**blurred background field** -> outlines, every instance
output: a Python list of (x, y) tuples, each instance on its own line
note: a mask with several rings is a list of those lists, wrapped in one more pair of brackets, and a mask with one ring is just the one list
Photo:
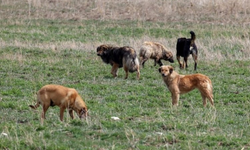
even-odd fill
[[(0, 149), (121, 149), (250, 149), (249, 137), (249, 108), (250, 54), (249, 46), (250, 26), (250, 1), (244, 0), (196, 0), (160, 0), (156, 1), (144, 0), (39, 0), (0, 0), (0, 142)], [(129, 75), (128, 79), (124, 80), (124, 71), (120, 68), (117, 80), (110, 75), (111, 66), (104, 64), (96, 54), (96, 47), (105, 43), (119, 46), (128, 45), (133, 47), (138, 51), (144, 41), (153, 41), (160, 42), (175, 54), (176, 41), (178, 37), (190, 37), (189, 30), (195, 31), (197, 38), (196, 43), (199, 51), (197, 72), (205, 74), (212, 79), (215, 98), (215, 109), (209, 107), (203, 108), (200, 94), (196, 90), (180, 97), (180, 106), (176, 109), (171, 107), (171, 97), (158, 72), (158, 66), (154, 67), (152, 60), (147, 61), (145, 68), (141, 69), (141, 79), (137, 82), (135, 73)], [(60, 84), (77, 89), (86, 102), (89, 108), (90, 117), (84, 121), (77, 119), (71, 120), (69, 115), (65, 115), (65, 122), (59, 122), (59, 109), (55, 107), (48, 110), (44, 126), (40, 124), (41, 107), (35, 112), (27, 106), (35, 103), (36, 91), (46, 84)], [(193, 61), (190, 56), (188, 63), (190, 67), (186, 70), (179, 70), (177, 60), (173, 65), (176, 71), (182, 74), (189, 74), (196, 73), (193, 69)], [(120, 121), (111, 120), (112, 116), (120, 117)], [(162, 61), (165, 65), (170, 63)]]

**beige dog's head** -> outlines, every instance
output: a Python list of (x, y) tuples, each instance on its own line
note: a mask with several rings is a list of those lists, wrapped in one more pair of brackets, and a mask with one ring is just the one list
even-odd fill
[(161, 66), (159, 69), (159, 74), (160, 72), (163, 77), (168, 77), (166, 76), (171, 75), (174, 69), (172, 66), (166, 65), (165, 66)]
[(163, 59), (170, 62), (170, 63), (174, 63), (174, 61), (172, 52), (168, 51), (167, 51), (165, 55), (163, 55)]

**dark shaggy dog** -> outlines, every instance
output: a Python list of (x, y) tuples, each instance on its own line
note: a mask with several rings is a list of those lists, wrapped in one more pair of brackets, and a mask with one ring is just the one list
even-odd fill
[(139, 61), (137, 57), (136, 51), (131, 47), (127, 46), (121, 47), (116, 47), (109, 45), (100, 45), (97, 49), (97, 55), (101, 57), (104, 63), (111, 64), (112, 67), (111, 72), (111, 74), (115, 77), (117, 77), (118, 68), (119, 68), (123, 67), (126, 74), (125, 78), (126, 80), (128, 76), (128, 72), (133, 72), (137, 71), (137, 79), (141, 78), (140, 77), (139, 65)]
[[(194, 60), (195, 64), (194, 66), (194, 70), (196, 70), (197, 66), (197, 62), (198, 52), (195, 42), (196, 36), (194, 32), (192, 31), (190, 31), (191, 37), (190, 39), (184, 38), (178, 38), (176, 47), (177, 53), (176, 55), (177, 57), (178, 62), (180, 66), (180, 68), (186, 68), (188, 67), (187, 63), (187, 59), (191, 53)], [(184, 59), (183, 64), (180, 62), (180, 56), (185, 58)]]
[(144, 42), (140, 49), (140, 61), (143, 67), (144, 67), (144, 64), (149, 58), (154, 59), (154, 65), (155, 67), (157, 62), (161, 67), (163, 65), (161, 61), (161, 59), (168, 61), (172, 63), (174, 62), (173, 57), (173, 55), (171, 51), (167, 50), (168, 49), (161, 44), (156, 42)]

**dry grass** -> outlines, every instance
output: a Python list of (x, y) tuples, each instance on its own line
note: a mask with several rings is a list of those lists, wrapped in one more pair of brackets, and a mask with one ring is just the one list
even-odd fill
[[(36, 19), (40, 18), (55, 19), (64, 19), (81, 20), (85, 19), (118, 20), (122, 19), (135, 20), (140, 20), (144, 21), (148, 20), (153, 21), (161, 21), (165, 22), (170, 21), (184, 21), (201, 23), (238, 24), (248, 25), (250, 21), (249, 15), (250, 11), (250, 1), (246, 0), (229, 0), (225, 1), (219, 0), (189, 0), (185, 1), (181, 0), (159, 0), (157, 1), (145, 0), (73, 0), (0, 0), (0, 5), (3, 9), (0, 12), (0, 17), (15, 18), (28, 18)], [(10, 15), (3, 15), (8, 14)]]

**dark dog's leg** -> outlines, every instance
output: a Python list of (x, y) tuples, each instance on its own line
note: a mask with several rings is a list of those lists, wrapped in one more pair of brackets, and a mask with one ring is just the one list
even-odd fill
[(118, 74), (117, 73), (119, 66), (119, 64), (114, 63), (112, 67), (111, 74), (114, 76), (112, 77), (117, 77)]
[(192, 55), (194, 62), (195, 62), (194, 69), (195, 71), (197, 68), (197, 54), (193, 52)]
[(182, 68), (182, 63), (180, 61), (180, 56), (176, 56), (177, 58), (178, 64), (179, 62), (179, 67)]
[(184, 69), (187, 68), (188, 68), (188, 64), (187, 63), (188, 57), (184, 57), (184, 65), (183, 63)]
[(123, 67), (126, 74), (125, 77), (126, 80), (128, 77), (128, 72), (129, 72), (127, 67), (125, 65)]

